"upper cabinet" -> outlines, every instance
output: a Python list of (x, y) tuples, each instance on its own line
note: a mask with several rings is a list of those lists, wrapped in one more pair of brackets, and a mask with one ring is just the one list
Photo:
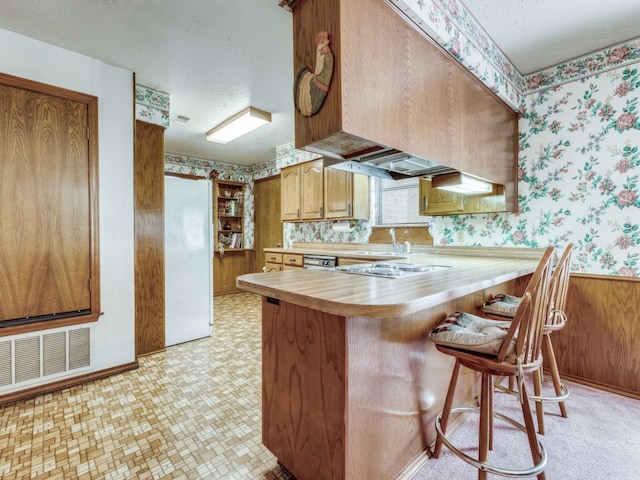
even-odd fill
[(366, 176), (332, 168), (324, 168), (325, 219), (369, 219), (369, 180)]
[(430, 216), (485, 213), (494, 212), (501, 212), (506, 211), (504, 191), (504, 186), (500, 185), (492, 185), (492, 191), (488, 193), (470, 195), (450, 192), (432, 187), (431, 179), (419, 178), (419, 214)]
[(312, 161), (283, 168), (281, 172), (281, 211), (282, 221), (309, 221), (320, 220), (369, 219), (369, 180), (367, 176), (329, 168), (324, 168), (322, 158)]
[(281, 172), (281, 221), (319, 220), (323, 218), (324, 211), (323, 194), (323, 163), (322, 159), (312, 161), (283, 168)]
[(504, 186), (506, 210), (516, 210), (517, 203), (517, 114), (432, 40), (420, 33), (386, 2), (372, 2), (368, 0), (306, 0), (299, 3), (293, 11), (294, 53), (294, 74), (305, 66), (314, 71), (316, 67), (316, 36), (323, 31), (328, 32), (334, 61), (332, 80), (321, 108), (311, 117), (295, 112), (295, 147), (315, 151), (328, 157), (348, 160), (381, 148), (393, 148), (459, 170)]
[(323, 161), (320, 159), (313, 161), (304, 163), (299, 166), (300, 170), (301, 180), (300, 205), (301, 219), (306, 220), (318, 220), (323, 218), (324, 210), (323, 183)]

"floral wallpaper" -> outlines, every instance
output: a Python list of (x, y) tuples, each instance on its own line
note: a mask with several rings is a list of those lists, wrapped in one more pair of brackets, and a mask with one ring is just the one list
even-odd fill
[[(524, 76), (518, 72), (459, 0), (389, 0), (415, 25), (441, 44), (469, 70), (522, 115), (519, 126), (519, 212), (515, 214), (470, 215), (432, 218), (431, 233), (435, 244), (455, 244), (535, 247), (553, 244), (561, 248), (573, 241), (577, 246), (572, 269), (584, 273), (639, 277), (640, 234), (637, 221), (640, 193), (638, 189), (640, 126), (638, 107), (639, 95), (640, 39), (633, 39), (561, 64)], [(287, 236), (297, 240), (305, 227), (300, 225)], [(324, 230), (316, 229), (306, 233), (322, 237)]]
[(170, 95), (166, 93), (141, 85), (135, 84), (135, 119), (165, 127), (169, 127), (170, 121), (169, 115), (170, 109)]
[(543, 247), (551, 244), (562, 248), (571, 241), (577, 246), (571, 270), (587, 273), (637, 277), (640, 273), (640, 231), (638, 225), (640, 157), (640, 118), (638, 108), (640, 97), (640, 64), (637, 63), (525, 96), (522, 116), (519, 127), (519, 214), (467, 215), (434, 218), (431, 232), (435, 244), (452, 244), (463, 238), (466, 245)]

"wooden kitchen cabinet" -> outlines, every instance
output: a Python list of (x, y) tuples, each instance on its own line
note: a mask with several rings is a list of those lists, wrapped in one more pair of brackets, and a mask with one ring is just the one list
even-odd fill
[(332, 82), (320, 110), (310, 117), (295, 112), (295, 147), (301, 149), (308, 149), (336, 159), (352, 159), (386, 148), (393, 148), (504, 186), (507, 211), (517, 211), (517, 190), (518, 114), (500, 99), (433, 40), (422, 34), (403, 15), (399, 15), (393, 2), (371, 2), (367, 0), (304, 0), (293, 9), (294, 73), (306, 66), (313, 66), (315, 61), (314, 40), (319, 31), (328, 31), (334, 58)]
[(347, 171), (329, 168), (325, 168), (324, 172), (325, 218), (334, 220), (341, 219), (369, 219), (369, 200), (370, 196), (369, 183), (369, 177), (361, 174), (356, 174)]
[(282, 259), (283, 266), (283, 270), (304, 268), (303, 261), (303, 255), (299, 254), (283, 254)]
[(493, 184), (493, 189), (492, 193), (482, 194), (466, 195), (433, 188), (432, 188), (430, 179), (419, 178), (419, 214), (429, 216), (447, 215), (468, 214), (475, 214), (507, 211), (505, 200), (505, 191), (504, 186)]
[(265, 272), (269, 272), (304, 268), (303, 259), (303, 254), (286, 254), (271, 252), (265, 250)]
[(265, 265), (265, 272), (271, 272), (282, 271), (283, 267), (281, 263), (277, 264), (266, 262)]
[(281, 172), (281, 221), (319, 220), (324, 216), (323, 172), (323, 159), (319, 159), (283, 168)]
[[(254, 264), (253, 251), (245, 249), (244, 226), (244, 196), (245, 184), (241, 182), (236, 182), (216, 179), (213, 190), (213, 215), (215, 248), (213, 261), (214, 283), (213, 287), (214, 295), (238, 292), (235, 281), (237, 276), (253, 271)], [(224, 254), (220, 255), (219, 246), (224, 246)]]
[(369, 178), (365, 175), (329, 168), (324, 168), (322, 158), (313, 161), (287, 167), (281, 170), (281, 215), (282, 221), (301, 221), (355, 219), (369, 219)]

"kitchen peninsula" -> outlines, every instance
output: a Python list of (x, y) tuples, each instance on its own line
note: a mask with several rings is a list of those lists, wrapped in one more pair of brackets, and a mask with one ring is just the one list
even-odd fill
[[(451, 247), (427, 247), (424, 253), (411, 255), (410, 261), (415, 264), (444, 265), (452, 267), (403, 278), (380, 278), (334, 271), (301, 269), (243, 275), (236, 279), (239, 288), (262, 295), (262, 368), (263, 442), (298, 480), (410, 478), (426, 461), (428, 445), (435, 439), (434, 419), (441, 408), (452, 365), (449, 358), (439, 354), (427, 339), (427, 334), (446, 314), (459, 310), (474, 312), (481, 303), (499, 291), (521, 294), (543, 251), (538, 249)], [(467, 373), (458, 401), (471, 402), (475, 396), (474, 381)]]

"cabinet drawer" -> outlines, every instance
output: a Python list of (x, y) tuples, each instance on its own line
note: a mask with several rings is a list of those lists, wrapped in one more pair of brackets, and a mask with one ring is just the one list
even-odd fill
[(301, 255), (289, 254), (285, 254), (283, 255), (282, 256), (283, 264), (286, 265), (292, 266), (303, 267), (303, 256)]
[(268, 263), (282, 263), (282, 259), (283, 255), (280, 253), (267, 253), (269, 252), (265, 253), (265, 261)]
[(282, 271), (283, 266), (279, 263), (266, 263), (265, 266), (265, 272), (271, 272)]
[(300, 270), (304, 268), (301, 266), (285, 265), (281, 268), (284, 270)]

